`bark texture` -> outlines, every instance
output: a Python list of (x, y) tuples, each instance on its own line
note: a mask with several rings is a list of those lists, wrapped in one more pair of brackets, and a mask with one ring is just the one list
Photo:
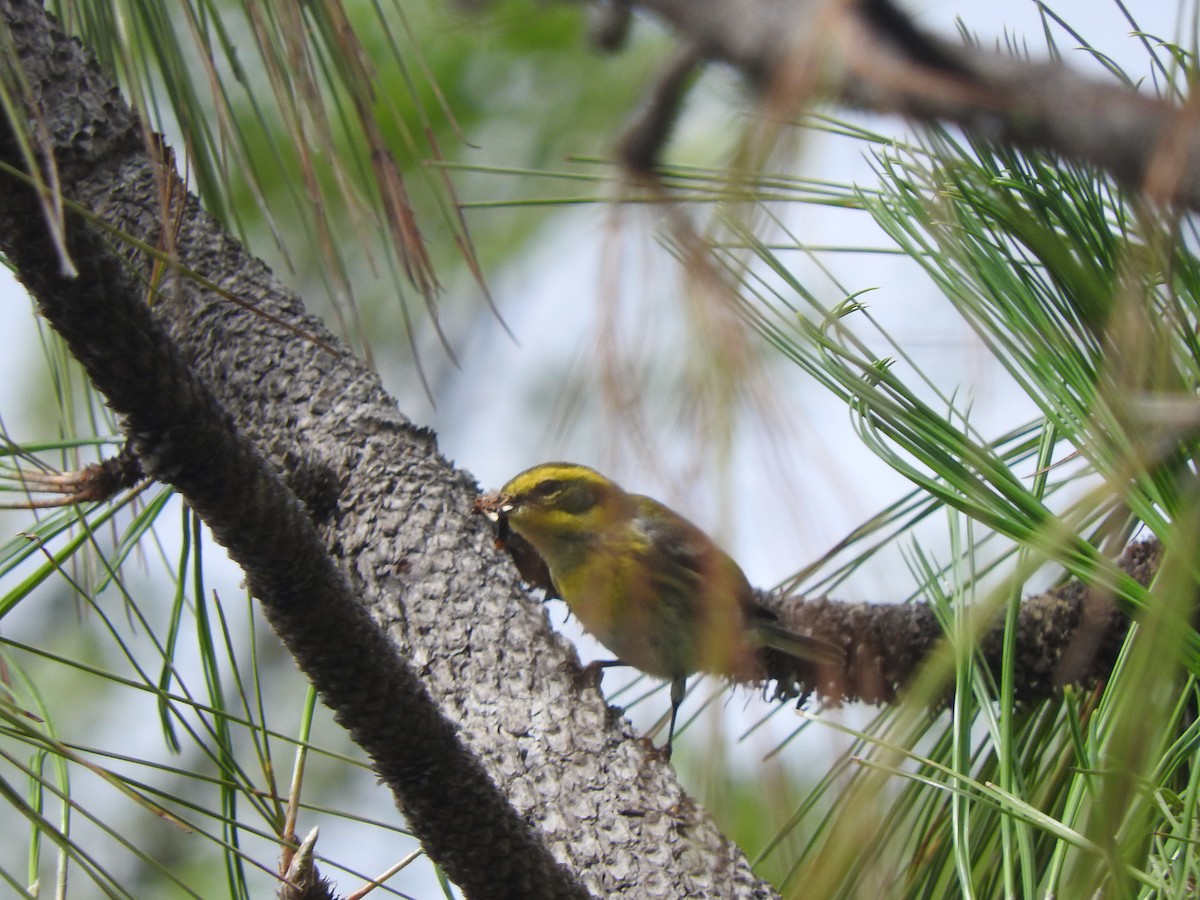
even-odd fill
[[(833, 704), (859, 701), (877, 704), (892, 702), (902, 696), (920, 667), (946, 635), (936, 613), (926, 604), (841, 603), (825, 598), (775, 599), (770, 603), (784, 621), (799, 629), (817, 627), (821, 635), (846, 648), (846, 664), (840, 671), (817, 670), (776, 654), (768, 658), (767, 670), (782, 697), (811, 691)], [(1112, 601), (1110, 593), (1072, 580), (1053, 590), (1023, 600), (1017, 622), (1014, 694), (1018, 702), (1031, 703), (1056, 697), (1065, 686), (1095, 687), (1110, 675), (1130, 625), (1130, 620)], [(1143, 586), (1148, 586), (1158, 571), (1163, 549), (1157, 540), (1129, 545), (1119, 562), (1120, 568)], [(1004, 621), (998, 620), (983, 632), (978, 646), (983, 661), (999, 684), (1004, 644)]]

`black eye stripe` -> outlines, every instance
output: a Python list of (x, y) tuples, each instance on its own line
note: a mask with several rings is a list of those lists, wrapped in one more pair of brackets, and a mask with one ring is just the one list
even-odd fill
[(562, 481), (554, 479), (550, 479), (542, 482), (533, 487), (530, 493), (530, 497), (534, 499), (546, 499), (555, 495), (561, 492), (564, 486)]

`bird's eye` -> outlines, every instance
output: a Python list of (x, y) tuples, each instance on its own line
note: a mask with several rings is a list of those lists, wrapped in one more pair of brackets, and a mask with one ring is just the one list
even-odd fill
[(550, 479), (541, 482), (534, 486), (530, 492), (530, 498), (537, 500), (544, 500), (549, 499), (560, 493), (564, 486), (562, 481), (555, 479)]

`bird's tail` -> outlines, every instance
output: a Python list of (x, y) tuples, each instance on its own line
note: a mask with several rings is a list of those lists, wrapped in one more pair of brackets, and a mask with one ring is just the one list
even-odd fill
[(799, 634), (787, 628), (776, 620), (761, 617), (755, 624), (763, 645), (797, 659), (840, 668), (845, 664), (845, 654), (842, 648), (823, 638)]

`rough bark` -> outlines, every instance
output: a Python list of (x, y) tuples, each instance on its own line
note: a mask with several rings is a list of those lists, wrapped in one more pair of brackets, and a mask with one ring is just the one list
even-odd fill
[[(925, 604), (840, 603), (826, 598), (775, 599), (771, 603), (783, 620), (800, 629), (814, 628), (846, 649), (846, 665), (839, 671), (814, 671), (778, 654), (768, 659), (768, 671), (782, 697), (812, 691), (828, 703), (867, 702), (877, 704), (892, 702), (903, 695), (921, 666), (946, 635), (935, 611)], [(1065, 686), (1095, 687), (1112, 672), (1129, 627), (1129, 618), (1113, 603), (1110, 593), (1073, 580), (1045, 593), (1023, 599), (1017, 620), (1014, 671), (1014, 696), (1018, 702), (1027, 704), (1056, 697)], [(1163, 549), (1157, 540), (1129, 545), (1119, 562), (1120, 568), (1145, 587), (1158, 572)], [(1000, 619), (984, 630), (979, 641), (980, 658), (999, 684), (1004, 652), (1004, 622)]]
[[(439, 456), (433, 436), (408, 423), (371, 374), (266, 269), (177, 188), (173, 169), (154, 162), (129, 111), (77, 42), (65, 38), (33, 0), (2, 0), (0, 14), (28, 88), (26, 111), (44, 126), (65, 196), (114, 230), (107, 236), (75, 214), (67, 215), (68, 248), (80, 277), (64, 277), (40, 207), (26, 181), (0, 175), (0, 247), (111, 404), (121, 415), (147, 473), (178, 488), (240, 564), (275, 629), (341, 721), (368, 752), (428, 851), (471, 896), (528, 898), (633, 893), (639, 896), (766, 897), (774, 893), (675, 780), (672, 770), (607, 707), (596, 688), (577, 682), (574, 650), (549, 628), (543, 608), (520, 591), (509, 565), (494, 550), (486, 522), (470, 513), (478, 486)], [(176, 223), (177, 270), (168, 272), (148, 306), (154, 261), (116, 234), (159, 247), (163, 221)], [(20, 169), (12, 132), (5, 122), (0, 137), (0, 161)]]

